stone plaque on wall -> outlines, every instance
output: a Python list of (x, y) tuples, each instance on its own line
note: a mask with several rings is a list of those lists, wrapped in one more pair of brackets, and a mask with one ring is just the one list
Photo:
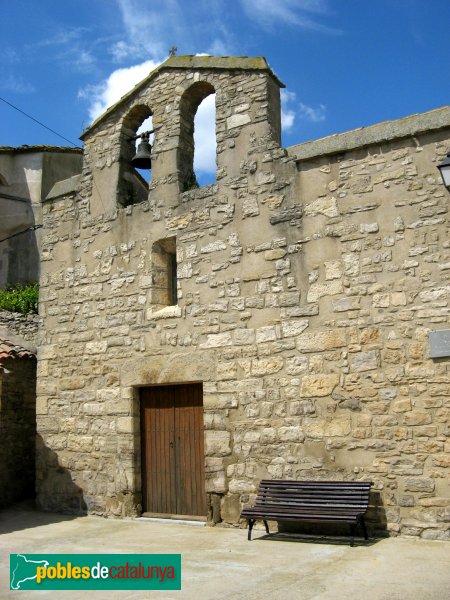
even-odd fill
[(450, 357), (450, 329), (446, 329), (448, 330), (429, 331), (430, 351), (430, 358)]

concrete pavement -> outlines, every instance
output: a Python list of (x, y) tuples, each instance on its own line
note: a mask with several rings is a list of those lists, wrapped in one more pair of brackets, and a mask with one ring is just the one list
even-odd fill
[[(79, 599), (137, 600), (150, 598), (188, 600), (258, 600), (263, 598), (267, 600), (336, 600), (359, 597), (365, 600), (443, 600), (450, 597), (450, 544), (446, 542), (399, 538), (376, 540), (368, 544), (361, 542), (351, 549), (346, 541), (315, 538), (276, 536), (266, 538), (263, 530), (254, 530), (254, 541), (248, 543), (245, 530), (134, 520), (115, 520), (96, 517), (73, 517), (36, 512), (18, 506), (0, 512), (0, 540), (2, 551), (0, 561), (0, 598)], [(9, 553), (182, 553), (182, 590), (176, 592), (138, 591), (33, 591), (9, 591)]]

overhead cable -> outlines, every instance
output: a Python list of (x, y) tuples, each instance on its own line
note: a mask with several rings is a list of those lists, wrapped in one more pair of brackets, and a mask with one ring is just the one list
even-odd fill
[(15, 237), (27, 232), (30, 231), (36, 230), (43, 227), (43, 225), (41, 224), (35, 224), (25, 229), (15, 233), (5, 238), (0, 240), (0, 243), (4, 242)]
[(37, 123), (54, 134), (61, 138), (76, 148), (81, 148), (73, 142), (46, 125), (37, 119), (33, 117), (10, 102), (0, 96), (0, 100), (27, 117), (33, 121)]

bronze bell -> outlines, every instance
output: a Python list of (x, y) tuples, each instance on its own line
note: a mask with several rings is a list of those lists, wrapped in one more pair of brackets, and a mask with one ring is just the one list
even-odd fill
[(149, 142), (150, 131), (145, 133), (141, 134), (141, 141), (138, 146), (136, 153), (132, 159), (131, 163), (134, 168), (143, 169), (151, 169), (151, 146)]

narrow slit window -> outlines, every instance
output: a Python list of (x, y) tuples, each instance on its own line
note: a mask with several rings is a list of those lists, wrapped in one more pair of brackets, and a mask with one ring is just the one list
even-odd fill
[(166, 306), (172, 306), (178, 304), (177, 277), (176, 238), (173, 237), (159, 240), (152, 245), (152, 297), (151, 302), (155, 308), (162, 308)]
[(170, 272), (169, 274), (170, 288), (169, 292), (170, 304), (175, 306), (178, 302), (177, 285), (177, 264), (176, 253), (172, 253), (174, 254), (169, 254), (169, 268)]

